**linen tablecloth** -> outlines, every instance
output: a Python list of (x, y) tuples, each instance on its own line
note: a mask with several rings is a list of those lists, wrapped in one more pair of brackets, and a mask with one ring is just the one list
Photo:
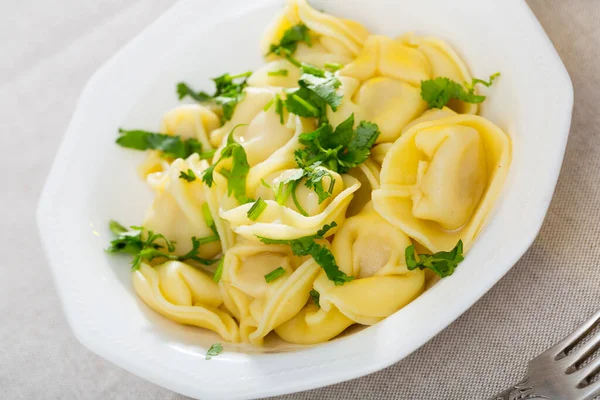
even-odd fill
[[(75, 339), (65, 321), (37, 235), (34, 213), (45, 178), (83, 86), (98, 66), (172, 4), (172, 0), (31, 0), (7, 1), (0, 2), (0, 147), (0, 254), (0, 399), (181, 399), (185, 398), (141, 379), (109, 363), (84, 348)], [(321, 389), (280, 397), (284, 399), (482, 399), (518, 380), (524, 373), (527, 361), (563, 336), (600, 306), (600, 0), (528, 0), (531, 7), (543, 25), (567, 67), (575, 87), (575, 106), (570, 136), (558, 186), (541, 233), (529, 251), (497, 285), (457, 321), (408, 358), (384, 370), (362, 378)]]

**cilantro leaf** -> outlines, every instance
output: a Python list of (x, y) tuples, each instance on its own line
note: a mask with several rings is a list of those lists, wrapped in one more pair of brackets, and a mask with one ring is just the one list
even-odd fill
[(462, 240), (459, 240), (456, 246), (450, 251), (442, 251), (432, 254), (418, 254), (419, 260), (416, 260), (414, 244), (405, 249), (405, 258), (408, 270), (413, 270), (417, 268), (421, 270), (428, 268), (442, 278), (452, 275), (459, 263), (464, 260), (463, 251), (463, 245)]
[(214, 172), (219, 163), (228, 158), (232, 158), (232, 166), (231, 170), (221, 169), (219, 172), (226, 177), (228, 184), (228, 195), (233, 195), (241, 205), (251, 201), (246, 195), (246, 178), (250, 168), (244, 147), (235, 141), (234, 136), (234, 132), (237, 128), (247, 124), (237, 124), (231, 131), (228, 137), (226, 146), (222, 150), (219, 159), (213, 164), (205, 170), (201, 180), (208, 186), (212, 187), (214, 180)]
[(222, 344), (220, 343), (216, 343), (212, 345), (211, 346), (208, 350), (205, 358), (206, 360), (210, 360), (211, 358), (216, 356), (220, 354), (223, 350)]
[(202, 158), (202, 144), (197, 140), (192, 138), (183, 140), (180, 136), (176, 136), (140, 130), (126, 130), (119, 128), (120, 135), (115, 142), (123, 147), (139, 150), (147, 150), (149, 149), (162, 151), (165, 156), (176, 158), (188, 158), (191, 154), (198, 153)]
[(354, 277), (349, 276), (339, 269), (332, 252), (326, 247), (315, 242), (315, 239), (323, 239), (329, 230), (337, 226), (335, 222), (324, 226), (314, 235), (307, 236), (296, 239), (287, 240), (266, 238), (266, 237), (257, 236), (260, 241), (266, 244), (282, 244), (289, 245), (294, 255), (299, 256), (305, 256), (310, 255), (315, 261), (325, 272), (328, 278), (333, 281), (336, 285), (342, 285), (347, 282), (352, 281)]
[(192, 182), (196, 180), (196, 176), (193, 170), (189, 168), (187, 172), (181, 171), (180, 172), (179, 178), (182, 179), (186, 180), (188, 182)]
[(265, 279), (266, 282), (269, 283), (284, 275), (287, 271), (282, 267), (280, 266), (274, 270), (264, 275)]
[(292, 56), (295, 52), (300, 42), (305, 42), (308, 46), (312, 46), (312, 42), (309, 30), (307, 26), (303, 24), (298, 24), (291, 27), (284, 32), (278, 44), (271, 44), (269, 52), (267, 55), (274, 54), (281, 56)]
[(306, 168), (318, 162), (333, 171), (343, 173), (365, 161), (370, 153), (370, 150), (380, 133), (377, 125), (366, 121), (361, 121), (356, 129), (353, 129), (355, 115), (351, 114), (348, 118), (337, 126), (335, 130), (329, 125), (323, 125), (313, 132), (301, 134), (298, 141), (305, 146), (295, 151), (295, 158), (299, 167)]
[(494, 80), (501, 73), (496, 73), (490, 76), (489, 81), (473, 78), (471, 83), (466, 83), (464, 86), (446, 77), (440, 77), (429, 80), (421, 81), (421, 96), (428, 104), (429, 108), (443, 108), (447, 103), (453, 99), (457, 99), (469, 103), (482, 103), (487, 96), (477, 95), (474, 92), (476, 84), (482, 84), (487, 87), (491, 86)]
[(315, 304), (319, 307), (320, 307), (320, 302), (319, 304), (320, 297), (320, 293), (314, 289), (310, 291), (310, 296)]
[(263, 199), (259, 197), (248, 211), (247, 214), (248, 218), (254, 221), (256, 221), (258, 218), (266, 208), (267, 204)]
[(231, 119), (236, 106), (244, 97), (244, 89), (247, 85), (247, 79), (253, 73), (250, 71), (244, 73), (233, 75), (227, 73), (212, 79), (216, 87), (215, 92), (212, 96), (204, 92), (196, 92), (185, 83), (181, 82), (177, 85), (177, 91), (179, 99), (189, 96), (199, 102), (206, 102), (213, 101), (217, 104), (221, 105), (222, 109), (222, 123)]
[(325, 102), (313, 92), (305, 87), (299, 87), (299, 88), (287, 91), (284, 103), (285, 107), (289, 112), (302, 117), (311, 118), (317, 118), (321, 119), (326, 116)]

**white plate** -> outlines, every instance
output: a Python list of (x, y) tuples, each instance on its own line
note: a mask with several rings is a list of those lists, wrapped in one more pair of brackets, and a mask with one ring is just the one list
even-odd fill
[(131, 287), (128, 259), (105, 254), (103, 250), (110, 238), (106, 224), (110, 218), (138, 225), (151, 196), (134, 171), (141, 155), (114, 145), (118, 126), (156, 129), (163, 112), (176, 104), (175, 83), (181, 80), (210, 90), (209, 78), (225, 72), (238, 72), (259, 66), (262, 61), (257, 43), (264, 27), (282, 5), (279, 1), (246, 2), (241, 0), (215, 1), (183, 0), (101, 67), (85, 87), (47, 182), (38, 210), (38, 224), (67, 318), (77, 338), (92, 351), (139, 376), (177, 392), (193, 397), (230, 399), (259, 397), (310, 389), (365, 375), (397, 362), (418, 348), (462, 314), (508, 271), (532, 243), (542, 223), (558, 177), (570, 125), (573, 91), (570, 79), (550, 41), (523, 0), (465, 0), (450, 2), (445, 0), (383, 1), (314, 0), (312, 4), (333, 14), (355, 19), (365, 24), (373, 32), (395, 36), (410, 30), (437, 35), (450, 41), (465, 58), (475, 76), (486, 77), (497, 71), (502, 72), (481, 112), (510, 134), (513, 145), (513, 160), (509, 177), (492, 219), (454, 275), (441, 281), (405, 308), (380, 323), (349, 336), (318, 346), (268, 354), (225, 345), (225, 352), (209, 361), (203, 359), (207, 348), (219, 339), (212, 333), (172, 323), (146, 308), (136, 297)]

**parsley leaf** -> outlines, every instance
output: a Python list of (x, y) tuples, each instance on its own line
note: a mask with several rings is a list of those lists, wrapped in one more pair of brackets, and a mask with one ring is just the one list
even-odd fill
[(315, 304), (319, 307), (320, 307), (320, 302), (319, 304), (320, 297), (320, 293), (314, 289), (310, 291), (310, 296)]
[(183, 171), (180, 171), (179, 179), (180, 178), (185, 180), (188, 182), (192, 182), (196, 180), (196, 176), (193, 170), (189, 168), (188, 169), (187, 173)]
[(342, 285), (347, 282), (352, 281), (354, 277), (349, 276), (340, 270), (331, 251), (326, 247), (315, 242), (315, 239), (323, 239), (327, 232), (338, 225), (334, 221), (331, 224), (323, 226), (317, 233), (317, 234), (289, 240), (273, 239), (257, 236), (260, 241), (266, 244), (282, 244), (289, 245), (294, 255), (299, 256), (305, 256), (310, 255), (315, 261), (326, 273), (327, 277), (337, 285)]
[(223, 350), (222, 344), (220, 343), (216, 343), (212, 345), (211, 346), (208, 350), (205, 358), (206, 360), (210, 360), (211, 358), (216, 356), (220, 354)]
[(207, 102), (212, 100), (212, 96), (203, 91), (197, 92), (190, 88), (186, 83), (181, 82), (177, 84), (177, 92), (179, 100), (180, 100), (188, 96), (199, 102)]
[(324, 66), (327, 69), (333, 72), (335, 72), (342, 68), (343, 67), (341, 64), (337, 63), (325, 63)]
[(265, 279), (266, 282), (269, 283), (277, 279), (285, 274), (286, 272), (284, 268), (280, 266), (274, 270), (264, 275)]
[(192, 138), (183, 140), (180, 136), (174, 136), (160, 133), (156, 133), (142, 130), (129, 130), (119, 129), (120, 136), (117, 138), (116, 143), (123, 147), (140, 150), (147, 150), (149, 149), (162, 151), (165, 156), (175, 158), (188, 158), (191, 154), (198, 153), (202, 159), (205, 155), (202, 151), (202, 144), (197, 140)]
[(177, 92), (180, 100), (188, 96), (200, 102), (204, 102), (213, 101), (222, 106), (222, 123), (231, 119), (236, 106), (244, 97), (244, 89), (247, 85), (247, 79), (253, 73), (250, 71), (232, 76), (228, 73), (212, 79), (216, 87), (215, 93), (211, 96), (204, 92), (196, 92), (185, 83), (181, 82), (177, 85)]
[(284, 77), (288, 76), (288, 70), (286, 69), (280, 69), (278, 70), (270, 71), (268, 72), (268, 76), (284, 76)]
[(318, 162), (333, 171), (343, 173), (365, 161), (370, 153), (370, 150), (380, 133), (377, 125), (366, 121), (361, 121), (356, 129), (353, 129), (354, 121), (354, 114), (351, 114), (348, 118), (337, 126), (335, 130), (329, 125), (323, 125), (313, 132), (304, 133), (299, 136), (299, 141), (305, 147), (295, 151), (295, 158), (299, 167), (306, 168)]
[(232, 166), (231, 170), (222, 169), (218, 172), (225, 176), (228, 182), (228, 196), (233, 195), (237, 199), (240, 204), (244, 204), (252, 200), (246, 196), (246, 178), (250, 168), (244, 147), (235, 141), (233, 136), (234, 132), (237, 128), (247, 124), (239, 124), (232, 129), (228, 137), (226, 146), (221, 152), (220, 157), (216, 162), (206, 169), (202, 177), (202, 181), (211, 188), (214, 181), (214, 170), (220, 162), (228, 158), (232, 158)]
[(477, 95), (474, 92), (476, 84), (482, 84), (487, 87), (491, 86), (494, 80), (501, 73), (496, 73), (490, 76), (489, 81), (473, 78), (471, 84), (465, 83), (464, 86), (446, 77), (440, 77), (429, 80), (421, 81), (421, 96), (428, 104), (429, 108), (443, 108), (447, 103), (453, 99), (457, 99), (469, 103), (482, 103), (487, 96)]
[(276, 94), (274, 98), (267, 103), (263, 109), (264, 112), (268, 111), (274, 104), (275, 106), (275, 111), (280, 117), (280, 124), (284, 125), (284, 103), (279, 94)]
[(413, 244), (405, 249), (405, 257), (408, 270), (421, 269), (429, 268), (439, 276), (443, 278), (452, 275), (459, 263), (464, 260), (463, 251), (463, 245), (462, 240), (459, 240), (456, 246), (450, 251), (443, 251), (432, 254), (418, 254), (419, 259), (417, 262), (415, 255), (415, 249)]
[[(173, 260), (182, 261), (191, 259), (205, 265), (210, 265), (214, 264), (216, 260), (210, 260), (199, 257), (198, 254), (200, 247), (204, 244), (220, 240), (217, 236), (212, 236), (201, 238), (192, 237), (192, 249), (187, 253), (181, 256), (177, 256), (172, 254), (175, 250), (175, 245), (163, 235), (141, 227), (132, 226), (130, 231), (126, 229), (116, 221), (110, 221), (109, 228), (118, 237), (111, 241), (109, 246), (106, 251), (112, 253), (126, 253), (134, 256), (132, 263), (132, 271), (138, 270), (144, 260), (149, 262), (157, 258), (165, 258), (169, 260)], [(166, 252), (164, 249), (166, 244)]]
[(303, 24), (298, 24), (291, 27), (284, 32), (278, 44), (271, 44), (269, 53), (266, 55), (273, 54), (271, 53), (281, 56), (292, 56), (297, 49), (299, 42), (305, 42), (308, 46), (312, 46), (312, 42), (309, 30), (307, 26)]
[(248, 218), (254, 221), (259, 217), (266, 208), (267, 204), (263, 199), (259, 197), (248, 211), (247, 214)]

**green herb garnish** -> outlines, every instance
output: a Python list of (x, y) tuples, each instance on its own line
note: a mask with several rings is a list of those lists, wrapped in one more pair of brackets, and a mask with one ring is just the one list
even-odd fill
[(469, 103), (482, 103), (487, 96), (477, 95), (474, 92), (476, 84), (482, 84), (487, 87), (491, 86), (494, 80), (501, 73), (496, 73), (490, 76), (489, 81), (485, 81), (480, 79), (474, 78), (470, 84), (466, 83), (464, 86), (446, 77), (440, 77), (429, 80), (421, 81), (421, 96), (428, 104), (429, 108), (442, 108), (446, 105), (453, 99), (457, 99)]
[(284, 76), (284, 77), (288, 76), (288, 70), (286, 69), (280, 69), (278, 70), (270, 71), (268, 72), (268, 76)]
[(180, 261), (193, 260), (205, 265), (213, 265), (217, 260), (210, 260), (199, 257), (198, 255), (201, 245), (219, 240), (218, 236), (213, 236), (201, 238), (192, 237), (192, 249), (187, 253), (181, 256), (177, 256), (172, 254), (175, 250), (175, 245), (163, 235), (141, 227), (133, 226), (128, 230), (115, 221), (110, 221), (108, 228), (118, 237), (111, 241), (109, 246), (105, 251), (113, 253), (126, 253), (134, 256), (132, 263), (132, 271), (138, 270), (143, 261), (149, 262), (157, 258), (163, 258)]
[(210, 228), (216, 237), (219, 237), (219, 234), (216, 228), (216, 226), (208, 205), (209, 204), (205, 202), (202, 206), (203, 217), (207, 226)]
[(319, 307), (320, 307), (320, 302), (319, 304), (320, 297), (320, 293), (314, 289), (310, 291), (310, 296), (315, 304)]
[(275, 111), (280, 117), (280, 122), (283, 126), (284, 122), (284, 102), (281, 98), (278, 94), (264, 106), (263, 111), (268, 111), (274, 104), (275, 106)]
[(456, 246), (450, 251), (442, 251), (432, 254), (418, 254), (419, 260), (416, 260), (414, 244), (405, 249), (405, 258), (408, 270), (413, 270), (417, 268), (421, 270), (428, 268), (442, 278), (452, 275), (459, 263), (464, 260), (463, 251), (463, 245), (462, 240), (459, 240)]
[(221, 343), (216, 343), (212, 345), (211, 346), (208, 350), (205, 358), (206, 360), (210, 360), (211, 358), (216, 356), (220, 354), (223, 350)]
[(221, 259), (213, 276), (213, 280), (216, 284), (217, 283), (220, 281), (223, 271), (224, 263), (224, 257)]
[(248, 211), (247, 214), (248, 218), (254, 221), (259, 217), (266, 208), (267, 204), (263, 199), (259, 197)]
[(140, 150), (157, 150), (162, 152), (165, 156), (175, 158), (186, 158), (195, 153), (199, 154), (201, 159), (207, 155), (202, 152), (202, 144), (197, 140), (192, 138), (183, 140), (180, 136), (176, 136), (140, 130), (129, 130), (119, 129), (120, 136), (117, 138), (116, 143), (123, 147)]
[(340, 270), (331, 251), (323, 245), (316, 243), (314, 239), (323, 239), (329, 230), (338, 225), (334, 222), (325, 226), (314, 235), (307, 236), (296, 239), (287, 240), (273, 239), (257, 236), (262, 243), (269, 244), (282, 244), (289, 245), (294, 255), (299, 256), (305, 256), (310, 255), (315, 261), (325, 272), (328, 278), (337, 285), (342, 285), (347, 282), (352, 281), (354, 277), (349, 276)]
[(295, 158), (299, 167), (305, 168), (319, 162), (331, 170), (343, 173), (365, 161), (370, 153), (371, 148), (375, 142), (380, 132), (376, 124), (365, 121), (361, 121), (355, 130), (354, 127), (354, 113), (334, 129), (330, 124), (323, 125), (313, 132), (301, 134), (298, 141), (305, 147), (295, 151)]
[(284, 268), (280, 266), (274, 270), (265, 275), (264, 274), (265, 280), (268, 284), (269, 283), (275, 280), (285, 274), (286, 272)]
[[(274, 54), (288, 58), (291, 58), (297, 49), (299, 42), (305, 42), (308, 46), (312, 46), (312, 42), (309, 30), (307, 26), (303, 24), (297, 24), (286, 30), (277, 44), (271, 44), (269, 53), (266, 55)], [(293, 62), (294, 65), (297, 61), (292, 58)]]
[(182, 82), (177, 85), (177, 92), (180, 100), (188, 96), (200, 102), (204, 102), (213, 101), (222, 106), (222, 122), (230, 120), (237, 105), (244, 97), (244, 89), (247, 85), (247, 79), (253, 73), (250, 71), (244, 73), (233, 75), (227, 73), (213, 79), (216, 89), (214, 94), (210, 95), (205, 92), (196, 92), (186, 84)]
[(187, 172), (181, 171), (179, 177), (181, 179), (183, 179), (187, 181), (188, 182), (192, 182), (196, 180), (196, 176), (193, 170), (189, 168)]
[(214, 170), (221, 161), (230, 158), (232, 159), (232, 167), (230, 170), (222, 169), (218, 172), (225, 176), (228, 182), (228, 196), (233, 195), (241, 205), (251, 201), (246, 195), (246, 178), (250, 168), (247, 159), (246, 153), (243, 146), (235, 141), (233, 136), (235, 129), (246, 124), (239, 124), (233, 128), (228, 137), (226, 147), (222, 150), (218, 161), (205, 170), (201, 180), (210, 188), (214, 182)]
[(325, 63), (324, 66), (327, 69), (333, 72), (335, 72), (342, 68), (343, 67), (341, 64), (337, 63)]

